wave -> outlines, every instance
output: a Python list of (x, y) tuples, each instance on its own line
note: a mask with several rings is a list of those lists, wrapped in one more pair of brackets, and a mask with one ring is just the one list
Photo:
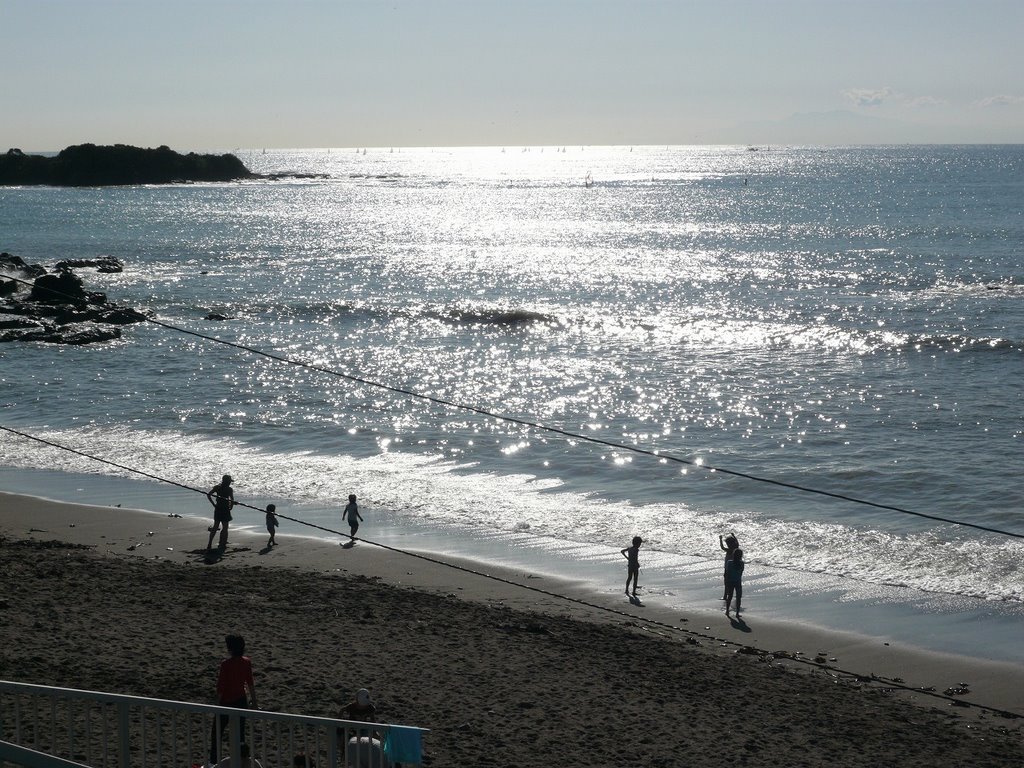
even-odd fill
[(909, 335), (900, 347), (907, 350), (925, 347), (946, 351), (959, 352), (1019, 352), (1024, 351), (1024, 341), (1017, 341), (1000, 338), (976, 338), (961, 334), (938, 335), (934, 334)]
[[(346, 302), (300, 302), (252, 306), (244, 305), (238, 308), (238, 316), (261, 317), (270, 314), (284, 317), (305, 318), (316, 321), (328, 319), (344, 315), (356, 320), (361, 318), (376, 320), (425, 318), (457, 325), (494, 326), (516, 327), (534, 324), (554, 324), (562, 322), (553, 315), (528, 309), (489, 307), (392, 307), (369, 304), (358, 304)], [(207, 311), (205, 307), (194, 306), (187, 308), (196, 312)]]
[(552, 316), (544, 313), (522, 309), (481, 308), (455, 308), (446, 310), (427, 313), (431, 316), (442, 321), (460, 324), (502, 326), (521, 326), (535, 323), (548, 324), (559, 322)]
[(343, 318), (355, 323), (362, 321), (387, 322), (392, 320), (433, 321), (464, 327), (522, 328), (535, 326), (576, 331), (599, 336), (604, 340), (645, 338), (657, 344), (675, 347), (682, 345), (709, 349), (791, 351), (822, 349), (834, 352), (867, 355), (891, 351), (899, 353), (918, 351), (924, 348), (957, 353), (1024, 352), (1024, 341), (997, 337), (976, 337), (960, 333), (942, 334), (851, 328), (833, 324), (708, 318), (674, 321), (634, 317), (553, 313), (530, 309), (480, 306), (449, 306), (397, 307), (364, 303), (322, 301), (261, 304), (240, 304), (224, 303), (163, 305), (160, 311), (201, 320), (213, 310), (232, 319), (255, 320), (290, 318), (321, 323)]
[(1002, 278), (986, 281), (967, 280), (959, 281), (940, 281), (925, 289), (923, 293), (932, 293), (947, 296), (951, 295), (967, 297), (984, 297), (993, 299), (1010, 298), (1018, 299), (1024, 297), (1024, 281), (1014, 278)]
[[(783, 520), (755, 512), (723, 512), (696, 508), (679, 502), (644, 504), (606, 500), (592, 494), (568, 491), (558, 480), (539, 480), (531, 475), (483, 472), (474, 464), (460, 464), (421, 454), (389, 451), (362, 457), (298, 450), (274, 451), (229, 438), (192, 435), (174, 431), (95, 426), (60, 430), (27, 430), (53, 442), (203, 490), (228, 471), (236, 478), (238, 499), (259, 506), (274, 499), (283, 511), (295, 505), (332, 510), (353, 491), (381, 518), (436, 530), (442, 524), (465, 536), (483, 538), (515, 534), (549, 542), (547, 546), (582, 546), (614, 552), (640, 530), (649, 549), (677, 562), (699, 557), (712, 566), (720, 556), (712, 544), (721, 531), (736, 531), (753, 566), (792, 573), (798, 582), (816, 574), (841, 579), (855, 597), (878, 587), (897, 585), (922, 593), (936, 593), (1017, 604), (1024, 603), (1022, 580), (1024, 542), (940, 524), (911, 532), (887, 531), (846, 523)], [(0, 465), (124, 477), (132, 473), (22, 439), (5, 439), (0, 442)], [(309, 522), (336, 526), (338, 521), (323, 511)], [(207, 514), (205, 500), (195, 501), (196, 514)]]
[(407, 177), (403, 174), (395, 172), (389, 173), (380, 173), (376, 174), (368, 173), (349, 173), (347, 178), (354, 179), (368, 180), (389, 181), (396, 181)]

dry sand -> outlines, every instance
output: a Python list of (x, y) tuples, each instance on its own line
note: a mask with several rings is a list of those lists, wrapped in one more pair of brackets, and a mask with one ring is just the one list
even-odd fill
[[(0, 494), (0, 679), (210, 703), (226, 632), (246, 635), (262, 708), (335, 717), (359, 686), (372, 689), (381, 720), (430, 728), (425, 747), (428, 766), (826, 766), (1008, 766), (1024, 764), (1024, 721), (998, 712), (1023, 714), (1024, 668), (890, 647), (861, 637), (822, 634), (799, 626), (729, 621), (719, 614), (671, 612), (590, 594), (578, 585), (485, 567), (490, 574), (581, 601), (575, 602), (358, 543), (351, 547), (278, 533), (279, 547), (265, 549), (266, 536), (234, 532), (223, 558), (206, 558), (204, 521), (114, 508), (62, 504), (30, 497)], [(932, 686), (939, 692), (964, 680), (971, 683), (969, 694), (952, 697), (970, 707), (911, 689)], [(765, 651), (826, 655), (822, 666), (793, 661)]]

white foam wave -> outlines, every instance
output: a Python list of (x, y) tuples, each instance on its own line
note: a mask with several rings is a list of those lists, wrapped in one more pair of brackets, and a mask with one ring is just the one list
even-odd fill
[[(692, 508), (683, 502), (636, 505), (568, 491), (556, 480), (540, 480), (528, 475), (502, 475), (477, 471), (474, 466), (411, 453), (383, 453), (366, 457), (316, 454), (308, 451), (276, 453), (229, 438), (211, 438), (164, 431), (87, 427), (67, 430), (34, 431), (41, 438), (189, 486), (206, 490), (226, 471), (235, 477), (237, 498), (279, 499), (321, 509), (334, 508), (353, 491), (377, 513), (401, 522), (457, 527), (466, 535), (527, 536), (554, 550), (618, 546), (639, 533), (649, 550), (670, 558), (718, 560), (717, 534), (735, 530), (750, 562), (801, 575), (820, 574), (843, 579), (851, 585), (898, 585), (921, 591), (1019, 603), (1024, 602), (1024, 542), (962, 532), (945, 526), (918, 533), (895, 533), (832, 523), (783, 521), (754, 513), (727, 515)], [(129, 477), (134, 474), (78, 455), (5, 434), (0, 443), (0, 461), (3, 465)], [(334, 518), (312, 521), (338, 525)]]

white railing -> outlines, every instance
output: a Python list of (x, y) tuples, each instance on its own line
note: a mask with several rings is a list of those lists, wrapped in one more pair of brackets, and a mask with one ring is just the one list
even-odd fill
[(188, 768), (210, 763), (211, 743), (217, 743), (216, 757), (231, 756), (231, 766), (242, 766), (241, 751), (245, 747), (264, 768), (333, 768), (340, 766), (371, 768), (418, 764), (423, 729), (384, 724), (372, 724), (283, 713), (268, 712), (0, 681), (0, 764), (36, 765), (24, 755), (41, 754), (97, 768)]

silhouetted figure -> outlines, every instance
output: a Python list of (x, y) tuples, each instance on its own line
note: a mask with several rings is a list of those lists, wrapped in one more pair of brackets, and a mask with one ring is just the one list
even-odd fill
[[(357, 735), (347, 739), (345, 761), (346, 766), (378, 765), (391, 766), (391, 761), (385, 756), (379, 733), (369, 728), (358, 730)], [(371, 700), (369, 690), (362, 688), (357, 691), (355, 699), (342, 708), (342, 719), (364, 723), (376, 723), (376, 708)]]
[[(237, 635), (226, 635), (225, 644), (230, 655), (221, 662), (217, 682), (217, 705), (244, 709), (258, 709), (258, 705), (252, 670), (251, 659), (244, 655), (246, 645), (244, 637)], [(217, 755), (220, 741), (227, 730), (230, 720), (228, 716), (223, 714), (214, 718), (211, 736), (210, 763), (217, 763)], [(245, 722), (243, 717), (240, 724), (240, 732), (244, 734)], [(246, 692), (250, 695), (247, 699)]]
[(280, 523), (275, 513), (277, 507), (273, 504), (268, 504), (266, 508), (266, 527), (269, 534), (269, 537), (267, 545), (269, 547), (276, 545), (275, 532)]
[(742, 577), (745, 565), (743, 558), (743, 551), (737, 548), (734, 552), (731, 559), (726, 562), (725, 570), (726, 602), (725, 614), (729, 615), (733, 595), (735, 592), (736, 604), (735, 614), (738, 618), (741, 610), (742, 588)]
[(349, 501), (343, 511), (342, 518), (344, 522), (347, 518), (350, 528), (350, 536), (354, 539), (359, 526), (359, 522), (363, 520), (358, 510), (356, 499), (356, 495), (352, 494), (348, 496)]
[(343, 719), (359, 722), (371, 723), (376, 722), (376, 708), (371, 699), (368, 689), (362, 688), (357, 691), (356, 698), (343, 707)]
[(725, 587), (723, 594), (723, 600), (727, 599), (728, 573), (728, 564), (734, 553), (739, 548), (738, 540), (733, 532), (729, 536), (724, 538), (719, 534), (720, 548), (726, 552), (725, 559), (725, 570), (723, 576)]
[[(639, 552), (642, 542), (642, 538), (636, 535), (632, 540), (632, 545), (621, 550), (621, 554), (627, 559), (627, 577), (625, 593), (633, 597), (637, 597), (639, 567)], [(633, 586), (632, 594), (630, 591), (630, 582)]]
[(219, 528), (220, 532), (219, 547), (222, 550), (226, 549), (228, 541), (228, 530), (229, 524), (232, 519), (231, 511), (235, 503), (231, 486), (232, 480), (231, 475), (224, 475), (220, 484), (216, 485), (207, 493), (207, 497), (214, 508), (214, 525), (208, 528), (210, 535), (207, 548), (208, 552), (212, 547), (214, 537)]

